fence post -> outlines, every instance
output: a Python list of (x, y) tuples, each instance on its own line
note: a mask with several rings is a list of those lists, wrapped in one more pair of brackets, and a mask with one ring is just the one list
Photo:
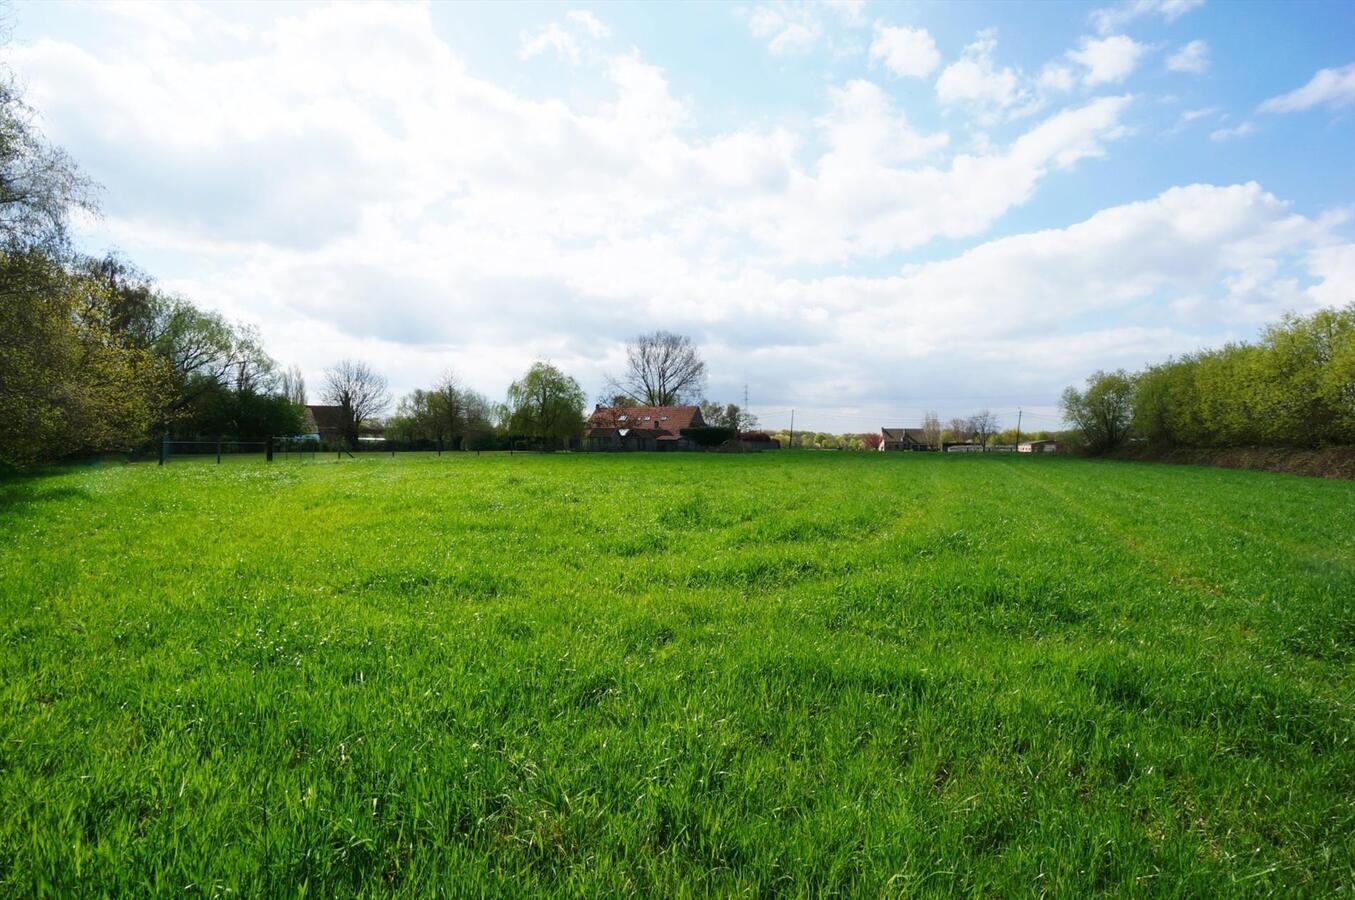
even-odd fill
[(218, 465), (221, 463), (221, 457), (222, 439), (220, 435), (216, 444), (216, 461)]
[(162, 436), (162, 441), (160, 446), (159, 461), (158, 465), (162, 466), (165, 464), (168, 438), (168, 436)]
[(442, 453), (442, 439), (438, 437), (436, 445), (437, 452), (437, 456), (440, 457)]
[(271, 463), (273, 460), (274, 451), (273, 440), (273, 436), (269, 435), (267, 438), (266, 447), (266, 461)]

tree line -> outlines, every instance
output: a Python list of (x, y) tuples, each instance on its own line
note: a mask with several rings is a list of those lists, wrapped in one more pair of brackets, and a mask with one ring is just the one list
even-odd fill
[(96, 212), (95, 187), (62, 150), (48, 143), (35, 126), (34, 115), (9, 78), (0, 76), (0, 464), (21, 465), (89, 452), (135, 449), (153, 435), (173, 428), (193, 433), (248, 435), (285, 432), (297, 429), (300, 415), (285, 393), (296, 373), (283, 373), (263, 350), (256, 332), (157, 288), (145, 274), (117, 254), (94, 258), (73, 251), (67, 229), (72, 212)]
[[(266, 352), (256, 330), (159, 288), (148, 275), (117, 253), (93, 258), (72, 248), (68, 223), (75, 212), (97, 213), (96, 187), (65, 152), (47, 141), (36, 126), (35, 115), (8, 76), (0, 72), (0, 466), (19, 466), (108, 451), (132, 452), (164, 437), (244, 440), (299, 434), (306, 430), (307, 385), (298, 368), (283, 368)], [(341, 360), (325, 372), (318, 399), (339, 410), (341, 438), (355, 443), (366, 428), (381, 422), (393, 440), (453, 447), (496, 445), (515, 435), (550, 444), (582, 434), (585, 424), (585, 395), (578, 382), (547, 361), (538, 362), (510, 386), (504, 401), (496, 404), (448, 376), (400, 399), (390, 420), (383, 420), (391, 401), (386, 379), (361, 360)], [(700, 397), (706, 368), (689, 338), (660, 331), (640, 336), (628, 343), (626, 371), (608, 381), (614, 399), (629, 404), (670, 405)], [(718, 422), (747, 426), (754, 421), (736, 406), (726, 404), (711, 415)]]
[(1289, 314), (1265, 330), (1258, 341), (1237, 343), (1180, 357), (1131, 373), (1122, 370), (1092, 373), (1083, 388), (1068, 387), (1062, 395), (1063, 414), (1076, 428), (1088, 452), (1108, 452), (1133, 443), (1157, 449), (1188, 448), (1277, 447), (1307, 448), (1355, 444), (1355, 305), (1322, 310), (1306, 315)]

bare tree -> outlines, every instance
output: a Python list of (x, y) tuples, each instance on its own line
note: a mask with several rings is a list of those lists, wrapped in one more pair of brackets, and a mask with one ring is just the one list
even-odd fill
[(351, 360), (342, 360), (326, 372), (323, 398), (332, 405), (341, 407), (344, 415), (346, 437), (351, 445), (356, 443), (362, 425), (379, 415), (389, 404), (390, 396), (385, 377), (375, 372), (363, 362)]
[(635, 398), (644, 404), (654, 406), (669, 406), (699, 396), (705, 384), (705, 366), (690, 338), (662, 330), (637, 336), (627, 343), (627, 371), (619, 378), (608, 378), (609, 390)]
[(294, 365), (279, 374), (278, 379), (278, 389), (292, 404), (299, 406), (306, 406), (306, 388), (304, 378), (299, 367)]
[(973, 423), (971, 419), (962, 417), (951, 418), (948, 429), (950, 432), (953, 440), (957, 442), (966, 443), (972, 439), (974, 435)]
[(999, 429), (998, 417), (985, 408), (970, 418), (969, 420), (974, 439), (986, 449), (988, 441)]
[(933, 449), (941, 449), (943, 427), (935, 411), (928, 411), (924, 416), (922, 424), (924, 439), (929, 447)]

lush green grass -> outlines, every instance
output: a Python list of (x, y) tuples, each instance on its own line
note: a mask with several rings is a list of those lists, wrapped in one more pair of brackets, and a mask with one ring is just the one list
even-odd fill
[(647, 897), (722, 894), (1315, 894), (1351, 891), (1355, 870), (1355, 484), (1235, 471), (1034, 458), (810, 454), (446, 457), (94, 467), (0, 486), (0, 893), (29, 894), (632, 894)]

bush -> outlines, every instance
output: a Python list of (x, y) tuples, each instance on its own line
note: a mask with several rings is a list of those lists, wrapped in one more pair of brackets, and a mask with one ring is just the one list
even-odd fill
[(1355, 306), (1337, 310), (1322, 310), (1307, 316), (1290, 315), (1266, 330), (1258, 344), (1234, 344), (1153, 366), (1136, 376), (1132, 429), (1156, 448), (1189, 447), (1214, 448), (1253, 446), (1311, 447), (1355, 443)]
[(700, 447), (707, 448), (719, 447), (727, 441), (737, 437), (737, 429), (725, 427), (706, 426), (680, 429), (681, 436), (692, 441)]

